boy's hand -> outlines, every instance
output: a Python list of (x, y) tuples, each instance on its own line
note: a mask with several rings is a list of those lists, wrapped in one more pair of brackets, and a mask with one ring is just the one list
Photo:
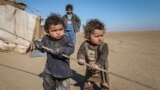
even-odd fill
[(98, 69), (98, 65), (94, 64), (90, 64), (90, 67), (88, 67), (92, 70), (97, 70)]
[(52, 54), (57, 55), (61, 54), (60, 51), (60, 49), (58, 48), (54, 49), (53, 48)]
[(83, 65), (85, 64), (85, 60), (81, 59), (79, 61), (78, 59), (78, 64)]
[(61, 48), (57, 48), (52, 50), (52, 54), (53, 54), (59, 57), (59, 58), (63, 57), (63, 49)]
[(42, 45), (43, 47), (44, 45), (41, 41), (37, 40), (33, 41), (34, 45), (35, 43), (36, 48), (42, 49)]

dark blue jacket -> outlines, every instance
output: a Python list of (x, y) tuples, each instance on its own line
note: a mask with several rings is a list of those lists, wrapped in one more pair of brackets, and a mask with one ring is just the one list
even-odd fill
[[(57, 78), (67, 78), (72, 76), (72, 72), (70, 68), (70, 60), (68, 58), (62, 57), (57, 56), (52, 54), (53, 53), (47, 52), (47, 60), (45, 69), (47, 69), (43, 71), (45, 71), (53, 76)], [(70, 56), (74, 51), (74, 46), (72, 42), (69, 37), (65, 36), (61, 39), (59, 40), (55, 40), (50, 37), (50, 36), (47, 35), (43, 37), (42, 40), (42, 41), (44, 45), (45, 46), (51, 49), (62, 48), (60, 49), (61, 51), (59, 52), (63, 52), (63, 54)]]

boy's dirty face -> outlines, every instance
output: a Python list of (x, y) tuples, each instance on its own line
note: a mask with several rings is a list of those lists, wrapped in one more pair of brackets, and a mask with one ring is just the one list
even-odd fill
[(90, 41), (95, 44), (97, 45), (101, 44), (104, 40), (104, 30), (95, 29), (90, 35), (89, 40)]
[(56, 24), (58, 25), (51, 24), (53, 25), (50, 25), (49, 29), (49, 33), (50, 37), (52, 37), (54, 39), (61, 39), (64, 35), (64, 28), (62, 24)]
[(71, 14), (72, 13), (72, 9), (68, 8), (67, 11), (68, 14)]

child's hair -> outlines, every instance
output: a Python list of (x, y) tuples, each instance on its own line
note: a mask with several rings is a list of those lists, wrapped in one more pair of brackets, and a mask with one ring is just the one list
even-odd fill
[(72, 4), (67, 4), (66, 7), (66, 11), (69, 9), (73, 10), (73, 8)]
[(97, 19), (91, 19), (89, 20), (88, 20), (86, 24), (83, 28), (84, 28), (84, 35), (86, 39), (89, 39), (90, 34), (96, 29), (103, 30), (105, 31), (105, 27), (104, 23)]
[(60, 14), (52, 13), (47, 17), (47, 18), (45, 22), (44, 28), (47, 33), (49, 33), (49, 29), (50, 25), (53, 25), (62, 24), (64, 28), (64, 23), (61, 15)]

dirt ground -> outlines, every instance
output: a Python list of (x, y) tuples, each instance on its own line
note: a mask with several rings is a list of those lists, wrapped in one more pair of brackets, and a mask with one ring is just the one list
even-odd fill
[[(120, 32), (122, 33), (114, 32), (107, 32), (105, 35), (105, 42), (107, 42), (109, 47), (109, 58), (108, 56), (109, 64), (109, 68), (110, 86), (111, 90), (160, 90), (160, 56), (160, 32)], [(15, 52), (0, 52), (0, 90), (43, 90), (41, 74), (43, 70), (46, 61), (46, 57), (40, 57), (32, 58), (30, 57), (30, 53), (26, 54), (19, 54)], [(77, 40), (75, 53), (71, 56), (71, 67), (73, 71), (74, 75), (71, 79), (71, 90), (81, 90), (83, 83), (85, 68), (84, 66), (79, 66), (76, 61), (76, 56), (77, 50), (84, 39), (82, 33), (78, 33), (77, 36)]]

